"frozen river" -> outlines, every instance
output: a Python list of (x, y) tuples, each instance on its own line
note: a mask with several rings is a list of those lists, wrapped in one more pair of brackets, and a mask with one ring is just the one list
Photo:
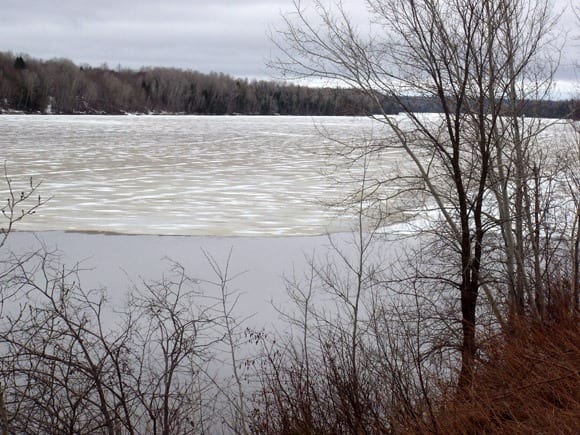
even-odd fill
[[(33, 215), (18, 223), (5, 252), (27, 253), (39, 249), (58, 250), (61, 262), (68, 268), (80, 262), (80, 278), (85, 288), (107, 288), (116, 305), (120, 303), (131, 283), (159, 279), (170, 265), (164, 258), (179, 262), (195, 279), (210, 280), (216, 279), (205, 257), (207, 252), (223, 267), (231, 253), (231, 272), (236, 278), (234, 287), (248, 292), (236, 309), (247, 316), (259, 310), (258, 324), (276, 318), (269, 300), (283, 300), (285, 286), (281, 276), (307, 271), (307, 257), (325, 254), (330, 249), (328, 238), (319, 234), (344, 232), (351, 229), (352, 220), (326, 203), (345, 198), (345, 185), (334, 180), (338, 177), (343, 181), (349, 176), (340, 172), (328, 177), (337, 162), (329, 157), (351, 140), (369, 131), (372, 121), (365, 118), (154, 116), (67, 116), (1, 115), (0, 120), (0, 160), (5, 161), (17, 195), (28, 186), (30, 177), (42, 182), (38, 193), (51, 199)], [(345, 234), (335, 234), (338, 239), (346, 242), (351, 238)], [(1, 182), (0, 195), (6, 195), (6, 182)], [(342, 139), (344, 145), (328, 140), (328, 136)], [(87, 234), (93, 232), (116, 235)]]
[[(16, 229), (37, 232), (50, 247), (57, 247), (67, 255), (69, 264), (81, 260), (86, 268), (99, 268), (89, 285), (122, 286), (125, 275), (116, 276), (111, 270), (122, 268), (132, 277), (153, 278), (161, 273), (159, 262), (165, 255), (185, 264), (193, 271), (208, 269), (202, 256), (194, 261), (191, 253), (204, 250), (224, 261), (231, 247), (235, 247), (233, 260), (239, 269), (250, 271), (245, 288), (262, 285), (267, 274), (272, 274), (271, 283), (295, 265), (297, 270), (304, 269), (304, 254), (324, 254), (328, 247), (328, 239), (317, 235), (328, 233), (346, 233), (353, 228), (354, 219), (327, 204), (345, 198), (349, 188), (348, 181), (360, 164), (348, 169), (341, 167), (329, 177), (336, 164), (344, 163), (337, 156), (351, 140), (359, 140), (362, 135), (380, 134), (380, 129), (368, 118), (328, 117), (321, 118), (240, 116), (234, 117), (184, 116), (67, 116), (1, 115), (0, 120), (0, 160), (5, 161), (17, 194), (28, 186), (29, 178), (42, 182), (39, 191), (43, 198), (52, 197), (37, 213), (18, 223)], [(10, 246), (22, 252), (36, 248), (38, 244), (32, 233), (13, 234)], [(405, 160), (396, 150), (380, 158), (380, 170), (391, 172)], [(566, 130), (559, 127), (545, 132), (551, 144), (566, 143), (558, 136)], [(115, 237), (63, 232), (121, 234)], [(0, 198), (6, 198), (6, 182), (0, 184)], [(276, 256), (280, 264), (269, 264), (269, 256)], [(156, 235), (203, 237), (161, 238)], [(104, 282), (97, 275), (107, 269)], [(342, 143), (329, 140), (329, 136), (340, 139)], [(141, 238), (125, 237), (141, 233)], [(262, 248), (261, 242), (272, 248)]]
[(333, 118), (240, 116), (236, 117), (180, 116), (70, 116), (4, 115), (0, 118), (0, 159), (6, 162), (10, 178), (28, 183), (29, 177), (42, 182), (39, 194), (52, 198), (38, 213), (19, 225), (20, 230), (44, 231), (51, 230), (105, 232), (128, 234), (196, 235), (213, 236), (278, 236), (311, 235), (348, 230), (351, 226), (349, 218), (326, 206), (330, 202), (343, 199), (345, 187), (326, 175), (335, 162), (328, 156), (343, 146), (326, 138), (330, 136), (347, 142), (373, 129), (370, 119), (341, 117)]

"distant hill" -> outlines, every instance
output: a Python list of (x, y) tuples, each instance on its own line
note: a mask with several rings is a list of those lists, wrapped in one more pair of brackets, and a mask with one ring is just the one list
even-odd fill
[[(66, 59), (39, 60), (23, 55), (17, 56), (11, 53), (0, 53), (0, 113), (16, 111), (32, 113), (80, 114), (163, 113), (208, 114), (216, 115), (235, 114), (336, 116), (345, 115), (365, 115), (378, 112), (379, 108), (371, 98), (353, 89), (335, 88), (316, 88), (271, 81), (241, 79), (220, 73), (205, 74), (196, 71), (171, 68), (111, 69), (106, 66), (96, 67), (77, 65)], [(522, 114), (528, 116), (563, 118), (575, 114), (578, 119), (578, 103), (572, 99), (562, 101), (522, 102)], [(434, 97), (401, 97), (400, 102), (384, 97), (379, 98), (382, 108), (388, 113), (397, 113), (402, 110), (402, 104), (415, 112), (438, 112), (440, 108)]]

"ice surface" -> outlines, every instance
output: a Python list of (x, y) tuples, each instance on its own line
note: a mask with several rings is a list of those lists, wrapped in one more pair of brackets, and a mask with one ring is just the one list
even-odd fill
[(20, 224), (18, 229), (39, 231), (54, 230), (115, 232), (129, 234), (198, 235), (233, 236), (256, 235), (272, 236), (321, 234), (350, 228), (350, 220), (323, 204), (342, 199), (344, 188), (323, 173), (332, 163), (328, 156), (338, 144), (324, 137), (323, 133), (348, 141), (371, 129), (371, 120), (363, 118), (161, 116), (61, 116), (8, 115), (0, 117), (0, 148), (12, 179), (27, 182), (30, 177), (42, 182), (39, 194), (53, 198), (35, 215)]
[[(349, 143), (361, 144), (371, 133), (374, 138), (386, 136), (378, 122), (362, 117), (188, 116), (71, 116), (3, 115), (0, 119), (0, 160), (5, 161), (11, 178), (22, 183), (24, 191), (30, 177), (43, 183), (38, 193), (52, 199), (34, 215), (17, 225), (20, 230), (45, 231), (50, 230), (172, 235), (234, 236), (295, 236), (347, 231), (353, 227), (354, 217), (328, 205), (345, 199), (348, 193), (360, 186), (361, 161), (347, 166)], [(369, 180), (386, 180), (399, 170), (407, 171), (412, 164), (399, 149), (384, 150), (366, 174)], [(420, 212), (412, 222), (399, 224), (391, 230), (407, 233), (432, 217)], [(564, 128), (549, 128), (542, 133), (552, 148), (563, 141)], [(400, 187), (386, 183), (381, 187), (387, 191), (397, 191)], [(440, 116), (436, 114), (422, 114), (434, 123)], [(397, 116), (397, 121), (406, 125), (410, 121), (403, 116)], [(422, 204), (405, 205), (417, 211)], [(5, 183), (1, 183), (0, 194), (5, 195)]]

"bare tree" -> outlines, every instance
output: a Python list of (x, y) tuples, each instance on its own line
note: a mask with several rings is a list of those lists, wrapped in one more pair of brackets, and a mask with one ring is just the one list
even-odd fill
[[(27, 217), (36, 213), (37, 209), (46, 203), (48, 199), (42, 199), (38, 192), (40, 182), (34, 182), (31, 177), (28, 184), (18, 190), (8, 172), (7, 165), (4, 161), (4, 172), (6, 203), (1, 209), (0, 226), (0, 253), (3, 255), (2, 249), (16, 224)], [(0, 260), (0, 319), (4, 312), (4, 302), (20, 290), (18, 282), (14, 280), (14, 272), (24, 263), (30, 259), (31, 255), (15, 258), (6, 258), (2, 256)], [(4, 384), (0, 380), (0, 421), (3, 434), (9, 434), (8, 412), (6, 406)]]
[[(260, 433), (397, 433), (434, 419), (434, 407), (431, 402), (441, 388), (436, 383), (451, 367), (445, 359), (450, 352), (445, 331), (437, 330), (442, 308), (415, 286), (421, 282), (395, 278), (393, 268), (404, 251), (404, 243), (394, 238), (383, 239), (380, 230), (384, 213), (375, 214), (375, 186), (369, 182), (368, 159), (363, 157), (357, 164), (361, 167), (357, 181), (360, 187), (352, 204), (357, 219), (351, 235), (329, 236), (330, 251), (320, 258), (313, 256), (304, 277), (294, 276), (286, 282), (291, 304), (280, 305), (279, 312), (288, 325), (283, 334), (260, 337), (264, 350), (258, 371), (259, 391), (253, 396), (255, 408), (251, 421), (253, 432)], [(389, 256), (382, 256), (388, 248)]]
[[(542, 183), (536, 183), (536, 195), (532, 190), (541, 162), (536, 161), (529, 144), (536, 143), (543, 127), (522, 122), (521, 115), (528, 98), (546, 96), (558, 59), (548, 57), (556, 46), (552, 31), (555, 20), (545, 0), (454, 0), (447, 2), (431, 0), (367, 0), (372, 22), (368, 34), (360, 31), (339, 2), (327, 7), (323, 1), (311, 1), (312, 11), (300, 1), (295, 1), (295, 12), (285, 17), (286, 26), (274, 36), (283, 54), (272, 65), (288, 77), (314, 77), (337, 80), (375, 99), (378, 114), (373, 117), (388, 129), (389, 135), (373, 144), (376, 150), (401, 149), (413, 163), (416, 175), (429, 198), (426, 206), (437, 211), (443, 225), (436, 228), (440, 252), (447, 252), (444, 283), (457, 291), (456, 296), (460, 303), (461, 333), (461, 385), (468, 385), (477, 348), (476, 333), (478, 299), (483, 288), (488, 299), (496, 299), (501, 295), (490, 290), (491, 284), (507, 279), (493, 274), (498, 261), (507, 268), (509, 304), (515, 312), (522, 312), (528, 307), (534, 312), (542, 311), (543, 297), (540, 281), (536, 280), (535, 294), (525, 295), (529, 288), (523, 253), (535, 239), (532, 263), (542, 266), (537, 231), (541, 209), (536, 201), (541, 195)], [(407, 95), (437, 99), (441, 114), (435, 120), (413, 112)], [(406, 118), (389, 116), (380, 102), (386, 97), (396, 102)], [(492, 242), (498, 228), (506, 248), (497, 251), (498, 243)]]
[(108, 302), (104, 290), (85, 291), (79, 281), (78, 268), (67, 269), (60, 265), (58, 255), (40, 251), (25, 262), (19, 262), (14, 269), (11, 284), (20, 288), (6, 303), (7, 308), (0, 322), (0, 344), (4, 352), (0, 356), (0, 374), (4, 388), (5, 410), (2, 426), (5, 431), (23, 433), (153, 433), (158, 434), (181, 433), (204, 433), (211, 417), (203, 414), (204, 403), (211, 398), (203, 367), (212, 356), (208, 350), (222, 339), (216, 330), (219, 313), (215, 307), (215, 300), (203, 296), (198, 282), (187, 277), (182, 267), (174, 263), (172, 270), (159, 282), (144, 283), (132, 291), (126, 305), (115, 312)]
[[(235, 308), (242, 293), (231, 288), (232, 283), (238, 275), (232, 275), (230, 271), (232, 252), (231, 249), (227, 258), (222, 266), (209, 252), (203, 252), (216, 280), (203, 281), (212, 290), (218, 293), (214, 296), (217, 314), (213, 327), (224, 347), (214, 353), (214, 361), (221, 360), (222, 364), (217, 372), (213, 372), (206, 368), (204, 374), (212, 384), (216, 393), (215, 398), (225, 403), (220, 411), (222, 427), (236, 434), (248, 435), (249, 431), (246, 389), (248, 385), (245, 381), (247, 377), (247, 371), (253, 360), (249, 353), (249, 342), (254, 341), (254, 331), (243, 327), (247, 318), (238, 319), (235, 314)], [(213, 426), (215, 431), (217, 426)]]
[(28, 216), (35, 214), (37, 209), (44, 205), (49, 199), (42, 199), (38, 192), (41, 182), (34, 182), (31, 177), (27, 186), (17, 186), (21, 189), (16, 188), (12, 179), (9, 175), (6, 162), (4, 162), (3, 169), (3, 174), (7, 198), (5, 203), (0, 210), (2, 215), (0, 223), (0, 249), (3, 247), (10, 233), (14, 229), (14, 225)]

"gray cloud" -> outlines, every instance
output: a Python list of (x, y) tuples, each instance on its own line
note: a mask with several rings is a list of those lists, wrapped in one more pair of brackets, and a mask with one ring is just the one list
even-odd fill
[(262, 77), (268, 75), (263, 64), (272, 47), (267, 35), (267, 28), (279, 19), (281, 8), (289, 6), (290, 2), (286, 0), (244, 0), (240, 1), (222, 0), (179, 0), (161, 1), (143, 0), (59, 1), (3, 0), (0, 22), (0, 50), (27, 54), (41, 58), (64, 57), (79, 63), (98, 65), (105, 62), (112, 66), (120, 65), (134, 68), (157, 65), (170, 66), (208, 71), (218, 71), (240, 76)]
[[(142, 66), (170, 66), (198, 70), (203, 72), (216, 71), (244, 77), (269, 77), (265, 62), (274, 48), (267, 36), (268, 28), (281, 24), (281, 11), (292, 9), (292, 0), (40, 0), (2, 0), (0, 19), (0, 50), (26, 54), (43, 59), (57, 57), (69, 58), (75, 62), (96, 65), (107, 63), (113, 67), (119, 64), (125, 67), (138, 68)], [(570, 63), (578, 58), (578, 41), (570, 43), (564, 54), (561, 77), (573, 81), (575, 72)], [(366, 11), (362, 1), (343, 0), (357, 21), (364, 23)], [(569, 13), (564, 15), (564, 23), (575, 32), (578, 27)], [(558, 0), (558, 4), (565, 5), (567, 0)]]

